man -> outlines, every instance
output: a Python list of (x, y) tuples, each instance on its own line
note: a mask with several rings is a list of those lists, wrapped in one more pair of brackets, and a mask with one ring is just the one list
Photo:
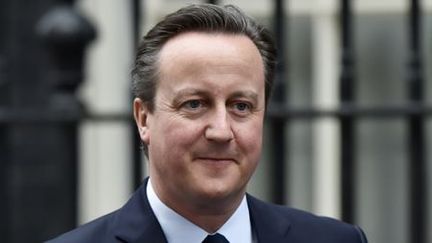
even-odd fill
[(276, 53), (269, 32), (233, 6), (218, 6), (203, 4), (188, 6), (168, 16), (149, 31), (140, 44), (133, 73), (133, 89), (135, 96), (133, 107), (137, 127), (149, 161), (149, 177), (126, 204), (120, 209), (59, 237), (51, 242), (143, 242), (156, 243), (160, 242), (179, 243), (220, 242), (275, 243), (279, 242), (296, 243), (366, 243), (366, 238), (359, 228), (332, 219), (315, 216), (305, 212), (266, 203), (246, 194), (246, 186), (258, 163), (261, 152), (264, 115), (273, 79)]

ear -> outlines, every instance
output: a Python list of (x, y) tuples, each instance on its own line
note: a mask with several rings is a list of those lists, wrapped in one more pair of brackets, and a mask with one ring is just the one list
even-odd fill
[(139, 98), (135, 98), (133, 102), (133, 111), (134, 117), (138, 130), (140, 137), (144, 144), (149, 145), (150, 141), (150, 136), (148, 124), (148, 120), (149, 112), (148, 105), (145, 103)]

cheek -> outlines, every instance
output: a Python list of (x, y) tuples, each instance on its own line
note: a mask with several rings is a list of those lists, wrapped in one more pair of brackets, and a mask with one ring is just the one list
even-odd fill
[(152, 128), (150, 153), (151, 159), (154, 163), (154, 168), (158, 173), (164, 177), (171, 177), (175, 180), (177, 174), (183, 173), (186, 169), (184, 161), (188, 161), (189, 157), (188, 151), (193, 142), (192, 135), (193, 130), (188, 126), (182, 123), (169, 121), (160, 119), (161, 122), (157, 124)]
[(262, 124), (263, 123), (258, 121), (253, 123), (248, 126), (240, 126), (238, 130), (237, 131), (237, 138), (239, 145), (247, 156), (252, 158), (253, 159), (258, 159), (261, 153), (262, 139), (262, 131), (263, 129)]
[(173, 154), (173, 156), (181, 156), (188, 151), (195, 142), (200, 137), (201, 133), (201, 129), (198, 122), (185, 122), (177, 119), (163, 125), (162, 130), (159, 134), (163, 134), (164, 138), (163, 137), (164, 142), (165, 150), (171, 152), (167, 154)]

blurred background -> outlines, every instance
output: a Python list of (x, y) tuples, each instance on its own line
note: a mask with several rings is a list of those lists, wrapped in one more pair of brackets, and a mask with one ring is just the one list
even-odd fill
[(2, 242), (41, 242), (121, 207), (146, 175), (146, 163), (141, 151), (131, 113), (130, 75), (136, 44), (145, 32), (166, 14), (190, 3), (205, 2), (220, 4), (234, 3), (273, 31), (280, 53), (274, 94), (268, 110), (262, 161), (249, 187), (249, 192), (262, 199), (337, 218), (361, 226), (372, 243), (432, 243), (432, 159), (430, 151), (432, 144), (432, 0), (281, 0), (251, 1), (243, 0), (221, 1), (163, 0), (81, 0), (77, 1), (43, 0), (2, 0), (0, 8), (0, 231)]

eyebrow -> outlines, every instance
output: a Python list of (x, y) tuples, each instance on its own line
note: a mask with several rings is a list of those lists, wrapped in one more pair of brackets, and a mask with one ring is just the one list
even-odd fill
[(192, 88), (186, 88), (188, 89), (183, 89), (178, 91), (176, 95), (176, 96), (180, 96), (195, 95), (208, 95), (207, 92), (200, 89)]
[(193, 95), (199, 96), (208, 97), (210, 96), (208, 92), (199, 89), (195, 89), (194, 88), (190, 89), (187, 89), (181, 90), (177, 92), (176, 93), (174, 99), (173, 98), (174, 103), (177, 103), (181, 101), (182, 97), (191, 96), (195, 96)]
[(258, 101), (258, 94), (256, 92), (250, 91), (237, 91), (230, 95), (231, 98), (238, 98), (245, 97), (252, 100), (253, 102), (257, 103)]
[[(201, 90), (202, 89), (197, 89), (191, 88), (193, 89), (187, 89), (181, 90), (177, 92), (174, 98), (174, 102), (178, 102), (180, 101), (182, 97), (190, 96), (194, 96), (195, 95), (204, 97), (208, 98), (212, 95), (207, 91)], [(237, 91), (229, 95), (230, 100), (231, 99), (238, 98), (245, 98), (243, 97), (250, 99), (257, 104), (258, 100), (258, 95), (256, 92), (250, 91)]]

